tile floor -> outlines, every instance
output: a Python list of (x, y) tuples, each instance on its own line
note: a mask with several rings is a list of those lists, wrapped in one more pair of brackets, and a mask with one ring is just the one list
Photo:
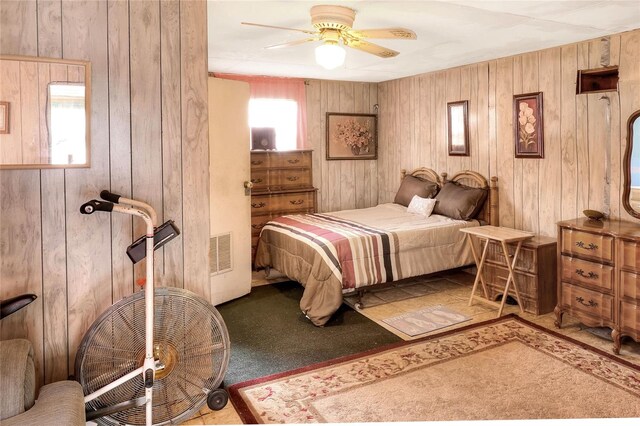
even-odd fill
[[(423, 337), (424, 335), (413, 337), (405, 335), (379, 320), (421, 309), (427, 306), (443, 305), (455, 311), (472, 316), (472, 320), (451, 326), (451, 329), (494, 318), (497, 314), (497, 308), (476, 302), (469, 308), (468, 303), (474, 276), (463, 271), (444, 275), (448, 281), (437, 291), (421, 296), (366, 308), (359, 312), (406, 340)], [(550, 313), (539, 316), (526, 313), (520, 314), (517, 306), (506, 305), (503, 314), (516, 313), (528, 320), (608, 352), (611, 352), (612, 343), (585, 330), (583, 326), (565, 313), (562, 327), (559, 331), (554, 325), (555, 315)], [(230, 402), (223, 410), (214, 413), (205, 406), (198, 414), (183, 425), (241, 424), (241, 420)], [(624, 359), (640, 365), (640, 344), (629, 340), (623, 340), (620, 356)], [(270, 284), (269, 280), (264, 280), (262, 272), (254, 274), (254, 285)], [(432, 335), (448, 329), (446, 328), (433, 331)]]

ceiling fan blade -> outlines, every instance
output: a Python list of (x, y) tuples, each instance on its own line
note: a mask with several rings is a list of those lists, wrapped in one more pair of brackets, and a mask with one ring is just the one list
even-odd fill
[(314, 31), (305, 30), (292, 28), (283, 27), (275, 26), (260, 24), (255, 23), (241, 22), (241, 24), (246, 25), (262, 27), (269, 28), (280, 29), (285, 30), (296, 31), (314, 35), (318, 34), (318, 32)]
[(398, 56), (399, 52), (386, 48), (382, 46), (359, 39), (352, 39), (347, 42), (346, 45), (353, 48), (384, 58), (388, 58)]
[(311, 38), (303, 39), (275, 45), (265, 46), (265, 49), (276, 49), (280, 48), (293, 46), (305, 43), (306, 42), (310, 42), (319, 40), (319, 37), (313, 37)]
[(352, 30), (348, 31), (350, 35), (360, 38), (389, 39), (417, 39), (416, 33), (411, 30), (404, 28), (382, 28), (378, 29)]

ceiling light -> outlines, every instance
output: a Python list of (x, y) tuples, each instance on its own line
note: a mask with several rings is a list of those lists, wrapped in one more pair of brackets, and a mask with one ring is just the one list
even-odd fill
[(324, 68), (329, 70), (334, 69), (344, 64), (346, 53), (345, 49), (335, 41), (327, 40), (321, 45), (315, 48), (315, 54), (316, 62)]

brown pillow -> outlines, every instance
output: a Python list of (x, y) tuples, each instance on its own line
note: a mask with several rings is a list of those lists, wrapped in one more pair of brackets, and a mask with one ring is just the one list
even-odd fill
[(403, 180), (393, 202), (405, 206), (409, 205), (414, 195), (418, 195), (422, 198), (431, 198), (438, 192), (438, 187), (436, 183), (427, 180), (423, 180), (413, 176), (406, 175)]
[(474, 188), (451, 182), (446, 182), (436, 197), (437, 203), (432, 213), (442, 215), (455, 219), (468, 220), (474, 218), (482, 208), (489, 190), (482, 188)]

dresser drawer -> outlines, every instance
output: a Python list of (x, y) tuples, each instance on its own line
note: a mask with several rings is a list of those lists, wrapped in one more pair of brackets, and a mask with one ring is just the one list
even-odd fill
[(620, 276), (620, 280), (619, 293), (622, 298), (636, 299), (640, 304), (640, 275), (630, 272), (625, 271), (621, 271)]
[(270, 163), (269, 160), (269, 155), (265, 152), (259, 153), (250, 153), (250, 165), (252, 170), (257, 169), (264, 169), (269, 168)]
[(251, 173), (251, 177), (250, 181), (253, 183), (252, 191), (259, 191), (268, 189), (269, 185), (269, 171), (265, 169), (266, 170), (253, 170)]
[(306, 191), (302, 192), (294, 192), (275, 194), (252, 195), (251, 200), (251, 209), (252, 215), (258, 215), (262, 212), (267, 213), (272, 213), (276, 212), (283, 213), (306, 211), (314, 209), (314, 201), (315, 191)]
[(640, 308), (638, 305), (624, 301), (622, 301), (620, 305), (620, 328), (622, 332), (626, 332), (636, 336), (640, 333)]
[(259, 239), (259, 235), (257, 236), (252, 236), (251, 243), (252, 248), (253, 248), (257, 247)]
[(609, 262), (613, 262), (613, 254), (614, 240), (611, 236), (605, 235), (594, 234), (586, 232), (568, 229), (562, 229), (562, 252), (565, 253), (578, 255), (587, 258)]
[(614, 268), (610, 266), (562, 255), (561, 260), (561, 280), (568, 281), (577, 284), (581, 284), (601, 290), (609, 293), (613, 293), (614, 272)]
[(621, 268), (632, 271), (640, 273), (640, 244), (632, 241), (622, 240), (621, 239), (619, 249), (620, 247), (620, 264)]
[(294, 151), (290, 152), (281, 152), (276, 155), (270, 155), (270, 167), (281, 168), (295, 167), (299, 168), (304, 167), (311, 167), (311, 153), (302, 151)]
[(251, 232), (252, 236), (259, 236), (262, 229), (272, 217), (271, 215), (258, 215), (256, 216), (252, 216), (251, 221)]
[(614, 297), (598, 292), (589, 290), (563, 282), (561, 294), (562, 304), (569, 307), (573, 311), (584, 313), (594, 318), (600, 318), (606, 321), (613, 321), (613, 307)]
[(272, 170), (269, 179), (269, 185), (272, 190), (276, 190), (302, 187), (306, 188), (312, 186), (310, 169), (306, 168), (293, 168), (289, 169), (282, 169)]

